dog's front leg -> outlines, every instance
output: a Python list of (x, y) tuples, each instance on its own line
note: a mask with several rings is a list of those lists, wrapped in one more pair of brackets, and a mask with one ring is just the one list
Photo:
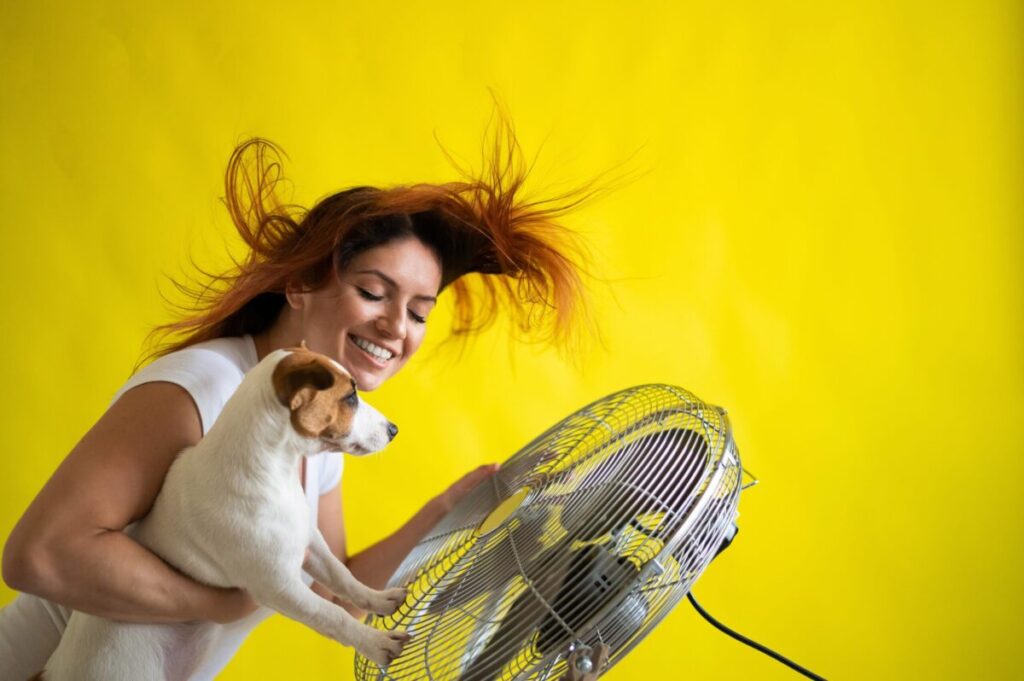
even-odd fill
[(384, 667), (401, 654), (402, 648), (410, 636), (402, 631), (379, 631), (358, 622), (344, 609), (314, 593), (297, 578), (282, 589), (269, 589), (264, 593), (253, 590), (253, 595), (257, 601), (299, 622), (340, 643), (354, 647), (365, 656)]
[(393, 588), (382, 591), (374, 590), (358, 581), (349, 570), (332, 552), (319, 530), (314, 530), (307, 557), (303, 567), (311, 576), (336, 595), (367, 611), (382, 615), (392, 614), (406, 598), (407, 590), (403, 588)]

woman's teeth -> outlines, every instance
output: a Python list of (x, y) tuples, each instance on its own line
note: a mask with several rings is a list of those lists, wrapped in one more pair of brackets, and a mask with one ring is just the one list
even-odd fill
[(393, 353), (390, 351), (374, 344), (368, 341), (355, 336), (351, 336), (355, 344), (366, 352), (383, 361), (388, 361), (393, 357)]

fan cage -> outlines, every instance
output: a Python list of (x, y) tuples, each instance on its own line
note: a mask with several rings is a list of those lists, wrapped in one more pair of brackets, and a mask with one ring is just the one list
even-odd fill
[[(379, 629), (406, 629), (412, 636), (401, 656), (384, 668), (357, 654), (355, 668), (357, 679), (458, 679), (495, 681), (560, 679), (566, 672), (568, 655), (578, 647), (609, 646), (608, 669), (620, 660), (678, 603), (718, 551), (736, 515), (743, 472), (725, 409), (707, 404), (684, 389), (660, 384), (632, 387), (596, 401), (558, 422), (506, 461), (499, 472), (473, 490), (422, 539), (397, 570), (388, 586), (407, 586), (407, 600), (390, 616), (369, 618), (368, 623)], [(499, 505), (518, 494), (523, 500), (504, 520), (485, 533), (480, 528)]]

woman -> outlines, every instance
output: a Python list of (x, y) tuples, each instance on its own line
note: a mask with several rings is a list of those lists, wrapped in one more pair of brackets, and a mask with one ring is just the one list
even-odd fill
[[(438, 185), (423, 184), (388, 188), (357, 187), (331, 195), (307, 211), (280, 203), (275, 194), (280, 165), (275, 147), (260, 139), (250, 140), (234, 151), (226, 175), (226, 203), (235, 225), (251, 251), (235, 270), (194, 291), (199, 311), (154, 331), (183, 333), (185, 338), (157, 352), (157, 359), (133, 375), (114, 397), (111, 406), (62, 463), (13, 530), (3, 551), (3, 579), (23, 594), (0, 613), (0, 681), (28, 678), (43, 666), (56, 645), (72, 608), (123, 621), (176, 622), (205, 619), (229, 625), (195, 679), (212, 679), (228, 661), (250, 629), (267, 614), (241, 590), (213, 588), (191, 581), (135, 542), (123, 531), (148, 511), (177, 452), (201, 439), (246, 371), (273, 350), (306, 341), (309, 348), (337, 359), (352, 375), (361, 391), (372, 391), (400, 370), (421, 345), (438, 293), (447, 289), (454, 298), (454, 335), (463, 336), (489, 325), (501, 307), (513, 315), (521, 329), (564, 347), (583, 308), (577, 249), (557, 218), (589, 196), (581, 189), (549, 201), (524, 202), (519, 195), (525, 175), (510, 127), (499, 127), (484, 178)], [(354, 556), (347, 556), (340, 492), (341, 456), (327, 453), (307, 460), (301, 473), (310, 508), (331, 548), (362, 582), (380, 589), (417, 542), (458, 500), (497, 467), (482, 465), (432, 500), (394, 534)], [(475, 298), (466, 275), (475, 273), (480, 285)]]

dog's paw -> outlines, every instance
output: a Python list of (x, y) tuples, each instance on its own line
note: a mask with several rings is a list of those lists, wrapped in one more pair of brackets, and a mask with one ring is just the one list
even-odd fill
[(386, 631), (370, 630), (369, 634), (361, 644), (356, 646), (360, 653), (380, 666), (386, 667), (399, 656), (410, 637), (405, 631), (395, 630)]
[(408, 591), (404, 588), (393, 588), (382, 591), (377, 591), (368, 589), (365, 595), (360, 602), (354, 603), (359, 607), (370, 612), (380, 615), (389, 615), (395, 612), (404, 601)]

